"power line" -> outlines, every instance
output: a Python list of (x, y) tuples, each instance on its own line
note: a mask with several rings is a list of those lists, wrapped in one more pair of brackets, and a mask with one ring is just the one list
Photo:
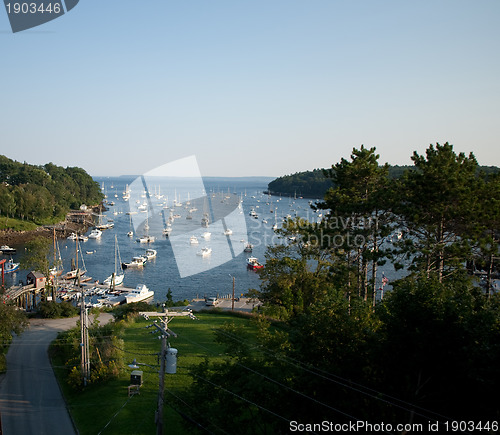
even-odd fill
[[(417, 412), (413, 409), (409, 409), (403, 406), (369, 393), (348, 384), (352, 384), (391, 399), (402, 403), (411, 407), (416, 408), (447, 420), (453, 420), (450, 418), (442, 415), (438, 413), (418, 406), (370, 388), (362, 385), (355, 382), (317, 368), (311, 369), (306, 366), (306, 364), (291, 357), (278, 355), (274, 352), (261, 346), (252, 346), (254, 349), (258, 349), (274, 356), (279, 360), (294, 366), (300, 369), (329, 381), (336, 383), (342, 386), (370, 397), (383, 402), (389, 405), (397, 407), (408, 412), (414, 412), (415, 414), (425, 418), (437, 421), (436, 419)], [(218, 332), (244, 344), (247, 344), (240, 339), (232, 335), (219, 330)], [(343, 382), (330, 378), (318, 372), (323, 372), (335, 378), (341, 379)], [(286, 360), (288, 360), (294, 361), (292, 362)]]
[[(316, 399), (311, 397), (284, 384), (272, 378), (246, 366), (240, 362), (236, 361), (236, 364), (268, 380), (301, 396), (312, 401), (321, 405), (333, 411), (341, 414), (353, 420), (359, 421), (361, 420), (349, 414), (348, 414), (341, 410), (333, 407)], [(189, 341), (194, 344), (204, 348), (210, 352), (215, 353), (206, 347), (202, 345), (191, 340), (187, 339)]]

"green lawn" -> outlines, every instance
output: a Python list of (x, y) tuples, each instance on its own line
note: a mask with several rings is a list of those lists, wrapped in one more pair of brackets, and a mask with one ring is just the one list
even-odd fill
[(35, 229), (39, 226), (31, 221), (26, 221), (18, 219), (4, 217), (0, 217), (0, 230), (11, 229), (17, 231), (30, 231)]
[(31, 231), (37, 228), (42, 225), (52, 225), (56, 224), (65, 220), (65, 215), (60, 216), (42, 219), (37, 220), (36, 222), (28, 220), (23, 220), (15, 218), (9, 218), (4, 216), (0, 216), (0, 230), (11, 229), (15, 231)]
[[(72, 392), (62, 383), (62, 387), (72, 416), (81, 435), (92, 434), (155, 434), (155, 411), (157, 407), (159, 376), (154, 368), (142, 367), (144, 374), (144, 383), (139, 394), (128, 399), (127, 394), (131, 369), (127, 368), (121, 378), (102, 385), (92, 386), (81, 393)], [(168, 326), (179, 336), (170, 340), (171, 347), (178, 349), (178, 357), (177, 374), (165, 374), (165, 391), (164, 432), (174, 434), (194, 433), (194, 428), (188, 429), (182, 422), (182, 418), (170, 406), (177, 407), (177, 397), (193, 382), (188, 373), (191, 367), (202, 362), (208, 356), (211, 360), (224, 358), (220, 354), (224, 349), (214, 341), (214, 329), (229, 321), (244, 328), (252, 335), (257, 332), (250, 319), (223, 314), (200, 313), (197, 320), (186, 318), (174, 318)], [(157, 366), (158, 362), (155, 353), (160, 352), (161, 342), (145, 327), (152, 322), (138, 317), (135, 322), (130, 323), (126, 328), (124, 337), (126, 361), (131, 362), (135, 358), (142, 363)], [(64, 369), (55, 367), (56, 372), (60, 376)], [(195, 404), (189, 404), (194, 408), (192, 417), (196, 419)], [(55, 366), (59, 363), (54, 361)]]

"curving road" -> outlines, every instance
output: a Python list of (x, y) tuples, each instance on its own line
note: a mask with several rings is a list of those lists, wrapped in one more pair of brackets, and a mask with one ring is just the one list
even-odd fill
[[(48, 346), (57, 336), (58, 332), (66, 330), (76, 326), (78, 316), (70, 319), (31, 319), (30, 328), (21, 335), (14, 338), (7, 355), (7, 373), (0, 385), (0, 419), (1, 423), (0, 434), (5, 435), (43, 435), (70, 435), (76, 433), (49, 361), (48, 354)], [(113, 317), (108, 314), (100, 314), (99, 319), (102, 325)]]

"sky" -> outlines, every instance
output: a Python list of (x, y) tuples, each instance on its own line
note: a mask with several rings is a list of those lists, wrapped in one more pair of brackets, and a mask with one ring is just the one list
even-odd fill
[(410, 164), (414, 150), (423, 155), (430, 144), (450, 142), (457, 152), (473, 152), (480, 164), (500, 166), (500, 0), (410, 0), (83, 0), (66, 15), (33, 29), (13, 34), (5, 11), (0, 9), (0, 154), (22, 162), (82, 167), (95, 177), (143, 173), (175, 160), (195, 154), (203, 176), (276, 176), (331, 166), (360, 146), (376, 147), (381, 163)]

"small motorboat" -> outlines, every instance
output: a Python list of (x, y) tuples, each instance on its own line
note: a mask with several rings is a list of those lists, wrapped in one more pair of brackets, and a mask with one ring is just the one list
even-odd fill
[(133, 257), (133, 259), (128, 263), (122, 263), (122, 267), (125, 268), (142, 268), (145, 264), (147, 260), (147, 258), (146, 257), (138, 256), (137, 257)]
[(96, 228), (97, 229), (92, 230), (88, 237), (88, 238), (93, 239), (99, 239), (102, 235), (102, 231)]
[(264, 266), (260, 263), (259, 263), (257, 258), (255, 257), (249, 257), (247, 260), (247, 266), (248, 268), (253, 270), (262, 269)]
[(4, 267), (5, 273), (10, 273), (14, 272), (18, 270), (20, 266), (20, 263), (14, 263), (12, 257), (5, 265)]
[(16, 253), (16, 249), (11, 247), (7, 245), (3, 245), (0, 247), (0, 251), (4, 254), (14, 254)]
[(205, 247), (201, 249), (202, 250), (198, 252), (197, 255), (204, 257), (210, 256), (212, 252), (212, 249), (208, 247)]

